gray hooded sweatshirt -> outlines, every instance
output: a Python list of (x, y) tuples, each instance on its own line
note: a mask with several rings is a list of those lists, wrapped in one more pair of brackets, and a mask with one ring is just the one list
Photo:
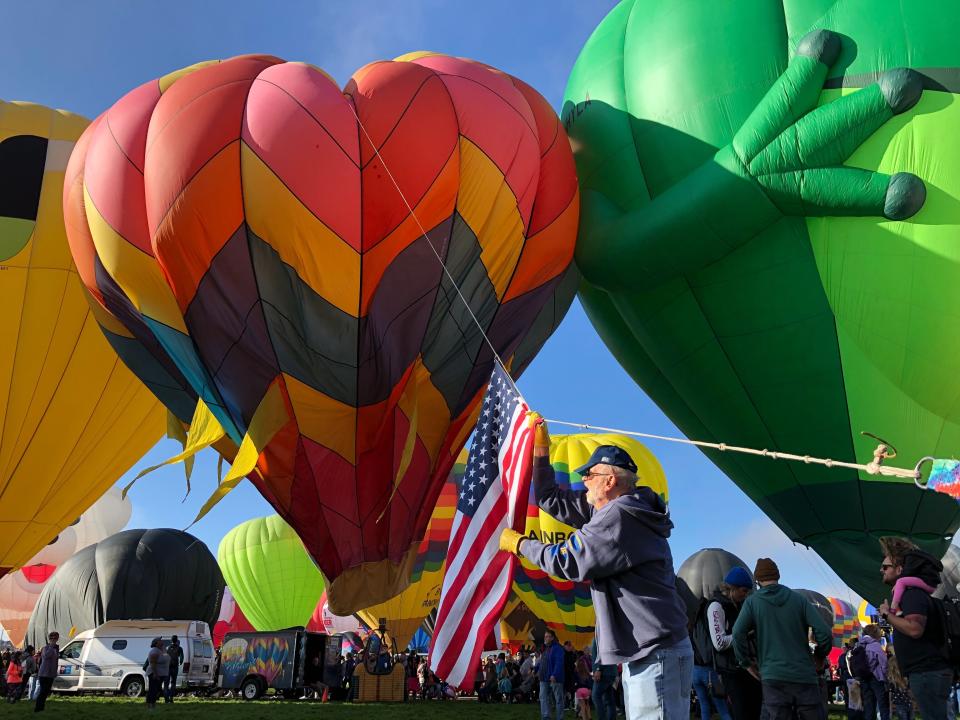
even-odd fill
[(688, 637), (685, 607), (677, 591), (671, 552), (667, 540), (673, 526), (663, 501), (649, 488), (639, 487), (634, 492), (618, 497), (597, 511), (587, 502), (585, 492), (560, 489), (556, 484), (554, 472), (546, 457), (536, 457), (534, 465), (534, 484), (539, 507), (558, 520), (579, 529), (561, 543), (548, 545), (528, 537), (521, 545), (521, 554), (550, 575), (573, 581), (590, 581), (592, 598), (596, 615), (596, 636), (601, 664), (613, 665), (642, 659), (659, 649), (677, 644)]

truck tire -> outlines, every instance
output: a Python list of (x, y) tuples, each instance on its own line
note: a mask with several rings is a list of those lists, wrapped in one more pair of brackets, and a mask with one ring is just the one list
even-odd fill
[(259, 677), (253, 676), (245, 679), (240, 687), (241, 698), (250, 701), (259, 699), (263, 694), (265, 690), (264, 684)]
[(132, 675), (124, 679), (119, 690), (119, 694), (127, 697), (136, 698), (142, 697), (145, 692), (145, 681), (143, 677), (138, 675)]

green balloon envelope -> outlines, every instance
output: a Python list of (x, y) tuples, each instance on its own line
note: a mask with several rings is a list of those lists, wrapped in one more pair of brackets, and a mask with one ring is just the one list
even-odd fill
[[(597, 331), (633, 378), (689, 437), (867, 463), (877, 442), (860, 432), (869, 431), (894, 443), (905, 466), (927, 455), (954, 456), (960, 448), (960, 335), (954, 331), (960, 307), (960, 105), (959, 4), (946, 0), (919, 3), (813, 0), (741, 0), (736, 3), (625, 0), (613, 9), (586, 43), (568, 81), (563, 117), (574, 148), (582, 194), (582, 219), (576, 259), (591, 261), (580, 297)], [(817, 28), (840, 33), (842, 46), (813, 105), (831, 103), (875, 82), (882, 71), (909, 66), (921, 74), (925, 91), (915, 107), (882, 123), (864, 142), (850, 142), (844, 165), (887, 173), (911, 172), (923, 179), (928, 194), (921, 211), (907, 221), (890, 221), (879, 215), (815, 218), (816, 211), (778, 215), (775, 221), (752, 223), (752, 207), (732, 202), (697, 210), (698, 194), (684, 191), (738, 131), (788, 65), (802, 38)], [(902, 481), (838, 469), (708, 451), (709, 457), (795, 541), (814, 548), (852, 588), (875, 603), (887, 593), (879, 581), (880, 535), (904, 535), (941, 556), (960, 523), (957, 502)], [(700, 211), (705, 232), (689, 232), (689, 223), (668, 221), (660, 229), (669, 242), (654, 249), (638, 243), (628, 257), (612, 250), (603, 228), (622, 215), (683, 218)], [(637, 272), (637, 282), (610, 286), (604, 281), (603, 261)], [(681, 270), (659, 273), (671, 253)], [(734, 240), (740, 226), (760, 229)], [(704, 262), (688, 260), (707, 248)]]
[(307, 625), (324, 589), (324, 579), (293, 529), (276, 514), (242, 523), (228, 532), (219, 545), (217, 558), (227, 584), (244, 615), (258, 631), (269, 631)]

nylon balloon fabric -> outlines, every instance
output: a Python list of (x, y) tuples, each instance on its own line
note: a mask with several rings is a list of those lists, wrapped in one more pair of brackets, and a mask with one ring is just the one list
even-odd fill
[(71, 159), (64, 199), (72, 249), (81, 275), (116, 331), (128, 340), (124, 358), (183, 423), (191, 421), (198, 398), (240, 451), (235, 462), (301, 538), (329, 581), (330, 608), (343, 615), (402, 590), (440, 489), (471, 430), (493, 360), (475, 319), (516, 378), (522, 372), (569, 308), (579, 278), (571, 264), (580, 207), (571, 150), (557, 118), (545, 100), (520, 80), (476, 62), (426, 52), (360, 68), (342, 91), (321, 69), (268, 56), (246, 56), (188, 67), (133, 90), (93, 123)]
[(251, 519), (231, 529), (221, 540), (217, 553), (218, 563), (226, 582), (243, 614), (258, 631), (271, 631), (307, 625), (324, 589), (323, 577), (303, 547), (301, 540), (290, 526), (276, 514), (265, 517)]
[[(960, 405), (953, 390), (960, 368), (960, 339), (954, 331), (954, 309), (960, 301), (956, 240), (960, 218), (960, 141), (954, 130), (960, 121), (960, 51), (950, 28), (960, 23), (960, 6), (946, 0), (909, 4), (816, 0), (722, 4), (624, 0), (597, 26), (570, 73), (562, 115), (574, 146), (582, 197), (582, 219), (575, 261), (584, 275), (581, 297), (588, 316), (620, 363), (688, 437), (861, 463), (869, 461), (877, 442), (862, 430), (891, 441), (908, 467), (924, 456), (954, 457), (960, 444)], [(877, 603), (886, 593), (876, 570), (880, 535), (904, 535), (939, 557), (960, 523), (958, 508), (948, 497), (916, 488), (911, 481), (709, 450), (704, 452), (794, 541), (811, 547), (859, 594)]]
[(89, 121), (77, 115), (33, 104), (0, 101), (0, 527), (0, 577), (24, 564), (81, 515), (163, 435), (163, 410), (139, 380), (123, 365), (99, 331), (95, 310), (88, 305), (87, 293), (72, 260), (65, 233), (61, 199), (67, 159)]
[(429, 615), (438, 606), (446, 567), (447, 551), (457, 503), (457, 477), (462, 477), (467, 455), (465, 449), (460, 455), (451, 475), (444, 485), (428, 524), (425, 536), (419, 547), (407, 588), (394, 597), (384, 602), (361, 609), (356, 615), (367, 626), (372, 629), (378, 628), (381, 617), (387, 621), (387, 627), (398, 647), (406, 647)]
[(218, 616), (224, 589), (223, 578), (215, 559), (205, 544), (188, 533), (170, 529), (133, 529), (117, 533), (78, 552), (57, 569), (44, 588), (31, 617), (27, 631), (27, 643), (41, 648), (49, 632), (57, 631), (65, 640), (77, 632), (92, 629), (109, 620), (126, 620), (147, 618), (169, 620), (202, 620), (213, 628)]

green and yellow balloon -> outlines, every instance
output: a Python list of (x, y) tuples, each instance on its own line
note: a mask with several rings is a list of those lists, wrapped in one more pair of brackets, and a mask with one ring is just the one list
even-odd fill
[(293, 529), (278, 514), (247, 521), (235, 527), (226, 534), (219, 545), (217, 559), (227, 584), (244, 615), (258, 631), (268, 631), (307, 625), (324, 589), (324, 579)]
[[(745, 0), (735, 3), (624, 0), (599, 24), (582, 51), (568, 81), (563, 116), (575, 152), (583, 202), (576, 261), (584, 276), (580, 299), (600, 335), (634, 379), (688, 436), (851, 461), (870, 460), (876, 441), (860, 434), (866, 430), (891, 441), (909, 465), (924, 455), (954, 456), (960, 447), (960, 341), (953, 316), (960, 305), (960, 102), (959, 4), (947, 0), (913, 3), (873, 0)], [(885, 593), (877, 572), (878, 535), (906, 535), (934, 554), (942, 554), (960, 522), (957, 504), (943, 495), (921, 492), (909, 482), (844, 470), (708, 451), (709, 456), (794, 540), (814, 548), (856, 592), (876, 602)]]

